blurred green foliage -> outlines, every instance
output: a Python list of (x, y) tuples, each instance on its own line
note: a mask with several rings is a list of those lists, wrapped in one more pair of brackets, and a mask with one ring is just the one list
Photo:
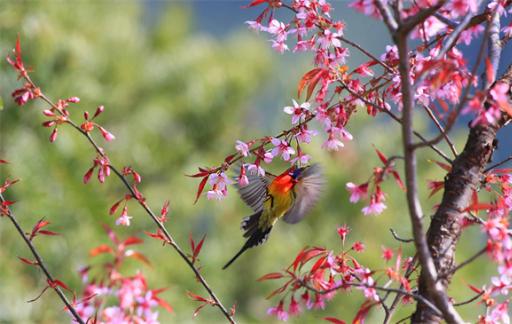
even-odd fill
[[(13, 46), (17, 35), (21, 36), (24, 60), (36, 70), (32, 78), (54, 99), (78, 95), (82, 102), (72, 108), (74, 120), (80, 120), (83, 109), (93, 112), (100, 103), (107, 108), (97, 121), (117, 136), (116, 141), (104, 145), (115, 165), (130, 165), (143, 175), (141, 190), (156, 211), (167, 198), (171, 201), (169, 229), (186, 251), (189, 232), (197, 239), (208, 234), (200, 258), (203, 273), (226, 306), (237, 303), (237, 317), (241, 323), (275, 321), (266, 315), (266, 309), (278, 301), (264, 299), (277, 286), (277, 282), (256, 283), (256, 279), (266, 273), (285, 268), (304, 245), (323, 245), (338, 251), (341, 247), (335, 228), (345, 222), (352, 228), (347, 244), (359, 240), (365, 243), (366, 251), (359, 256), (361, 262), (372, 267), (382, 267), (381, 246), (399, 247), (387, 230), (392, 227), (404, 237), (411, 235), (403, 195), (391, 179), (385, 186), (389, 207), (380, 217), (362, 217), (361, 204), (349, 205), (345, 185), (347, 181), (364, 182), (378, 161), (370, 143), (389, 155), (398, 154), (399, 132), (394, 124), (375, 123), (369, 128), (363, 125), (371, 119), (363, 114), (352, 122), (350, 129), (357, 139), (335, 155), (320, 151), (320, 138), (306, 150), (325, 166), (328, 183), (323, 199), (307, 220), (298, 225), (279, 224), (266, 245), (248, 252), (225, 272), (220, 268), (243, 244), (238, 222), (250, 210), (239, 201), (233, 189), (227, 199), (220, 203), (203, 199), (192, 205), (198, 181), (183, 176), (194, 172), (197, 166), (216, 165), (232, 151), (235, 139), (247, 139), (276, 133), (289, 122), (279, 108), (289, 103), (297, 76), (307, 70), (302, 61), (287, 63), (285, 71), (279, 70), (265, 40), (246, 31), (236, 32), (219, 40), (194, 29), (192, 13), (184, 6), (170, 5), (161, 12), (160, 19), (148, 23), (143, 6), (137, 2), (105, 2), (5, 1), (0, 3), (0, 52), (4, 57)], [(91, 248), (108, 241), (101, 224), (114, 225), (115, 218), (107, 215), (109, 206), (124, 195), (123, 187), (113, 177), (103, 186), (94, 181), (83, 186), (82, 177), (95, 156), (86, 142), (69, 128), (62, 127), (55, 145), (48, 142), (49, 130), (41, 127), (41, 101), (20, 108), (14, 105), (9, 93), (18, 86), (15, 74), (5, 62), (0, 67), (0, 91), (5, 107), (0, 113), (0, 157), (12, 162), (0, 168), (0, 181), (7, 177), (23, 180), (8, 192), (9, 199), (17, 201), (14, 210), (26, 230), (43, 216), (61, 236), (37, 238), (36, 244), (55, 276), (79, 291), (81, 286), (76, 270), (81, 266), (100, 262), (87, 256)], [(50, 292), (35, 303), (26, 304), (45, 286), (42, 274), (18, 261), (17, 256), (29, 257), (28, 251), (5, 218), (0, 223), (0, 323), (68, 323), (58, 299)], [(134, 261), (126, 263), (126, 275), (140, 269), (147, 275), (150, 286), (171, 288), (163, 295), (176, 310), (172, 315), (161, 312), (161, 322), (223, 322), (217, 309), (205, 308), (195, 320), (191, 317), (196, 305), (185, 296), (187, 291), (205, 295), (185, 265), (174, 252), (147, 238), (146, 243), (138, 248), (153, 262), (150, 268)], [(349, 321), (363, 300), (359, 292), (353, 292), (336, 298), (325, 311), (311, 311), (291, 322), (310, 323), (332, 315)], [(136, 205), (131, 204), (129, 212), (134, 218), (132, 227), (115, 229), (122, 236), (137, 235), (145, 238), (143, 231), (155, 231), (152, 222)], [(481, 260), (479, 271), (466, 270), (454, 279), (453, 294), (456, 298), (471, 295), (464, 283), (483, 284), (482, 269), (492, 269)], [(444, 172), (426, 161), (430, 154), (421, 159), (422, 194), (426, 211), (430, 211), (440, 196), (427, 200), (426, 179), (440, 179)], [(477, 230), (472, 230), (459, 250), (460, 260), (482, 246)], [(278, 102), (269, 103), (264, 97), (273, 86), (285, 89)], [(381, 318), (380, 312), (373, 311), (369, 320), (370, 324)], [(478, 309), (469, 306), (462, 313), (474, 316)], [(406, 316), (413, 308), (407, 305), (398, 316)], [(403, 246), (404, 253), (410, 255), (413, 247)]]

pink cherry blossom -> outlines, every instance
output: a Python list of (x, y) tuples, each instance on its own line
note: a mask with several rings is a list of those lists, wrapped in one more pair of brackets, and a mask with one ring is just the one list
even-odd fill
[(318, 41), (322, 49), (327, 49), (331, 47), (341, 47), (341, 42), (339, 38), (343, 34), (340, 32), (333, 32), (329, 29), (325, 29), (323, 33), (323, 34), (318, 37)]
[(288, 319), (288, 314), (284, 309), (284, 304), (283, 300), (281, 300), (278, 305), (279, 306), (269, 308), (267, 311), (267, 314), (271, 315), (275, 315), (279, 320), (283, 321), (287, 321)]
[(351, 203), (355, 203), (359, 201), (361, 199), (365, 197), (366, 197), (368, 189), (368, 183), (365, 183), (360, 185), (356, 185), (352, 182), (348, 182), (346, 185), (346, 189), (351, 193), (350, 199), (349, 199)]
[(290, 158), (290, 156), (295, 154), (295, 149), (292, 148), (289, 144), (289, 143), (284, 140), (281, 140), (277, 138), (272, 138), (271, 143), (275, 146), (272, 150), (271, 153), (273, 157), (281, 156), (284, 161), (288, 161)]
[(256, 174), (262, 177), (266, 176), (265, 175), (265, 171), (261, 166), (254, 164), (245, 164), (246, 168), (247, 166), (247, 171), (254, 175), (256, 175)]
[(249, 153), (249, 147), (245, 142), (238, 140), (236, 142), (235, 148), (242, 156), (247, 157)]
[(286, 114), (292, 115), (292, 124), (296, 124), (302, 120), (306, 116), (307, 112), (309, 112), (310, 105), (307, 101), (299, 105), (294, 99), (293, 101), (293, 106), (288, 106), (283, 109)]

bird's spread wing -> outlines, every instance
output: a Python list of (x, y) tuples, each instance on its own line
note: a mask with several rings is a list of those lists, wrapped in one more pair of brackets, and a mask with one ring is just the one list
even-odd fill
[(267, 194), (267, 186), (271, 180), (267, 177), (263, 177), (257, 174), (254, 174), (250, 171), (246, 169), (246, 174), (249, 180), (249, 184), (245, 186), (241, 187), (237, 184), (238, 191), (241, 197), (246, 204), (256, 212), (261, 211), (263, 207), (263, 203), (266, 198)]
[(284, 215), (283, 220), (288, 223), (294, 224), (302, 220), (309, 211), (319, 199), (325, 182), (321, 169), (318, 164), (314, 164), (302, 172), (303, 173), (294, 188), (296, 197), (293, 207)]

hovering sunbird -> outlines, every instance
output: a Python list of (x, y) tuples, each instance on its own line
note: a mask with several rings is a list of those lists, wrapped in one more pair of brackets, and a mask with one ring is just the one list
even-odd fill
[(325, 182), (321, 169), (317, 163), (306, 167), (292, 167), (278, 176), (272, 176), (268, 175), (264, 177), (247, 172), (249, 184), (238, 188), (239, 194), (246, 204), (254, 210), (254, 214), (243, 219), (241, 223), (241, 228), (244, 232), (243, 236), (248, 239), (240, 250), (223, 268), (224, 270), (235, 261), (243, 252), (252, 247), (260, 245), (266, 241), (275, 223), (282, 218), (286, 223), (294, 224), (301, 221), (318, 200)]

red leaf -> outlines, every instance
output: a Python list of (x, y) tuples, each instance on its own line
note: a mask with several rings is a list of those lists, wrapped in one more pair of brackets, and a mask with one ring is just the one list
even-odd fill
[(406, 191), (406, 189), (401, 179), (399, 174), (396, 170), (392, 170), (391, 172), (397, 183), (401, 190)]
[(139, 244), (143, 243), (143, 240), (137, 237), (129, 237), (122, 243), (126, 246), (132, 245)]
[(465, 209), (467, 210), (465, 211), (471, 211), (471, 210), (476, 212), (476, 211), (492, 209), (493, 205), (489, 203), (480, 203), (478, 204), (474, 204)]
[(494, 169), (494, 171), (492, 172), (500, 174), (503, 173), (507, 174), (508, 173), (512, 173), (512, 168), (505, 168), (501, 169)]
[(486, 58), (486, 72), (487, 82), (488, 84), (492, 84), (493, 83), (495, 79), (494, 70), (492, 65), (489, 59), (490, 58)]
[(253, 0), (252, 2), (247, 5), (242, 7), (243, 8), (247, 8), (255, 6), (257, 6), (264, 3), (270, 1), (268, 0)]
[(311, 259), (325, 253), (325, 248), (314, 247), (312, 248), (306, 249), (300, 252), (297, 256), (295, 260), (292, 265), (293, 267), (294, 272), (300, 264), (299, 268), (306, 263)]
[(90, 256), (93, 257), (103, 253), (113, 253), (113, 249), (109, 246), (104, 244), (90, 250), (89, 253)]
[(324, 263), (327, 257), (326, 256), (322, 256), (324, 257), (319, 258), (315, 263), (312, 268), (311, 267), (310, 274), (311, 274), (315, 273)]
[(361, 306), (352, 323), (353, 324), (364, 324), (366, 318), (369, 312), (372, 307), (378, 304), (377, 302), (365, 301)]
[(126, 256), (132, 258), (133, 258), (142, 262), (149, 266), (151, 265), (150, 261), (141, 253), (134, 251), (127, 251)]
[(279, 279), (285, 276), (281, 273), (277, 272), (272, 272), (274, 273), (269, 273), (263, 276), (256, 280), (259, 281), (272, 280), (277, 279)]
[(195, 260), (199, 254), (202, 248), (204, 241), (206, 237), (206, 233), (201, 240), (195, 248), (193, 252), (193, 261), (195, 261)]
[(205, 176), (200, 183), (198, 187), (198, 190), (196, 196), (196, 200), (195, 198), (194, 204), (197, 203), (198, 200), (200, 196), (203, 191), (209, 177), (210, 176)]
[(433, 160), (429, 160), (430, 162), (434, 162), (435, 163), (444, 170), (448, 172), (450, 172), (452, 168), (452, 166), (448, 164), (441, 162)]
[(192, 300), (201, 302), (210, 303), (210, 300), (203, 297), (195, 294), (189, 291), (188, 290), (187, 294)]
[(477, 293), (482, 293), (483, 290), (476, 287), (470, 284), (468, 284), (469, 288), (473, 291)]
[(125, 200), (123, 199), (120, 200), (113, 204), (111, 208), (109, 210), (109, 215), (113, 215), (117, 210), (121, 202)]
[(18, 257), (22, 262), (27, 264), (30, 265), (38, 265), (38, 262), (34, 260), (26, 259), (28, 258)]
[(164, 300), (160, 298), (155, 299), (158, 301), (159, 306), (163, 307), (167, 312), (172, 313), (173, 311), (173, 309), (171, 305), (169, 304)]
[(444, 181), (429, 181), (428, 187), (432, 190), (431, 191), (429, 195), (429, 198), (433, 196), (436, 193), (443, 188), (444, 188)]
[(387, 164), (388, 162), (388, 160), (386, 156), (376, 148), (375, 149), (377, 154), (379, 158), (382, 162), (383, 164)]
[(161, 215), (160, 220), (161, 222), (165, 222), (167, 220), (167, 216), (169, 212), (169, 204), (170, 204), (168, 200), (166, 201), (165, 201), (161, 210), (160, 215)]
[[(310, 84), (308, 88), (308, 94), (311, 87), (311, 84), (316, 77), (318, 75), (324, 71), (320, 68), (314, 68), (303, 75), (303, 76), (299, 82), (298, 87), (298, 97), (300, 97), (304, 88), (307, 84)], [(307, 100), (309, 99), (310, 95), (308, 95), (306, 99)], [(311, 89), (311, 93), (313, 91), (314, 87)], [(318, 77), (317, 79), (316, 83), (317, 81), (318, 83)]]
[(61, 281), (57, 279), (56, 279), (52, 281), (48, 279), (47, 281), (50, 286), (50, 287), (54, 288), (56, 287), (60, 287), (69, 291), (70, 291), (69, 287)]
[(346, 324), (346, 322), (342, 320), (337, 319), (333, 317), (324, 317), (326, 318), (322, 318), (325, 320), (335, 324)]
[(6, 160), (0, 159), (0, 164), (5, 164), (10, 163)]
[(52, 231), (45, 230), (41, 230), (37, 232), (39, 233), (37, 234), (41, 234), (51, 236), (59, 235), (60, 234)]
[(192, 177), (197, 178), (206, 176), (210, 174), (210, 171), (206, 169), (201, 168), (199, 167), (200, 172), (197, 173), (192, 175), (187, 175), (188, 177)]

